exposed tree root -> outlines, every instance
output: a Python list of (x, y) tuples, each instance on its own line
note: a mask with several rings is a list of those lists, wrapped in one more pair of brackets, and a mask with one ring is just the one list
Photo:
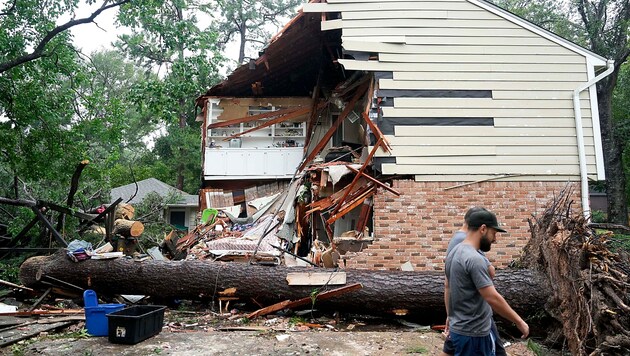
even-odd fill
[(524, 251), (523, 264), (532, 269), (540, 270), (549, 277), (552, 295), (546, 308), (551, 315), (561, 323), (564, 336), (572, 355), (595, 355), (630, 354), (630, 317), (629, 276), (630, 266), (626, 255), (612, 252), (608, 247), (610, 234), (596, 234), (583, 216), (572, 211), (572, 188), (569, 186), (563, 190), (542, 215), (529, 221), (532, 237)]

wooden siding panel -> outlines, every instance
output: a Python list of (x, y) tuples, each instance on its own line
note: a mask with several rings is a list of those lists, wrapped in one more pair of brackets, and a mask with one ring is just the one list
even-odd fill
[[(532, 108), (571, 109), (573, 109), (573, 103), (568, 100), (529, 100), (481, 98), (415, 98), (399, 97), (394, 99), (394, 107), (399, 108), (492, 108), (509, 108), (513, 109)], [(586, 100), (581, 100), (582, 107), (588, 107), (590, 101)]]
[[(446, 56), (442, 55), (426, 54), (407, 54), (383, 53), (379, 55), (379, 61), (384, 62), (413, 63), (427, 63), (439, 62), (452, 63), (502, 63), (519, 64), (523, 63), (544, 64), (583, 64), (585, 69), (586, 62), (584, 57), (572, 55), (513, 55), (467, 54), (454, 54)], [(513, 70), (517, 71), (519, 67), (515, 66)]]
[(430, 182), (454, 182), (453, 186), (459, 185), (456, 183), (485, 181), (489, 180), (494, 181), (556, 181), (562, 182), (573, 181), (579, 181), (580, 179), (579, 175), (521, 175), (515, 176), (470, 174), (454, 175), (435, 174), (431, 175), (415, 175), (414, 177), (415, 181), (419, 182), (423, 181)]
[[(344, 39), (347, 36), (355, 37), (376, 36), (389, 36), (393, 35), (412, 36), (437, 36), (442, 37), (446, 36), (467, 37), (494, 37), (498, 32), (492, 28), (462, 28), (442, 26), (436, 27), (394, 28), (383, 28), (379, 27), (375, 28), (343, 28), (342, 33)], [(501, 37), (532, 37), (532, 33), (527, 30), (520, 28), (508, 28), (500, 30)]]
[[(471, 135), (467, 137), (448, 132), (444, 132), (441, 136), (439, 134), (427, 135), (417, 137), (411, 136), (402, 136), (386, 135), (388, 142), (393, 146), (423, 146), (442, 145), (446, 142), (457, 142), (457, 145), (480, 146), (487, 146), (490, 142), (482, 135)], [(550, 147), (561, 146), (568, 146), (577, 147), (577, 140), (575, 135), (559, 135), (550, 135), (524, 136), (514, 137), (507, 135), (501, 136), (493, 135), (490, 144), (497, 146), (520, 146), (522, 150), (526, 150), (528, 146), (546, 146)], [(585, 145), (590, 146), (594, 146), (593, 136), (585, 138)], [(455, 139), (453, 135), (457, 135)]]
[(432, 89), (475, 90), (551, 90), (555, 91), (562, 90), (572, 91), (577, 87), (576, 82), (571, 82), (559, 81), (555, 82), (547, 81), (471, 81), (432, 81), (428, 80), (422, 81), (400, 81), (389, 79), (379, 79), (379, 89), (398, 89), (409, 90)]
[[(579, 165), (549, 165), (549, 166), (533, 164), (534, 165), (504, 165), (500, 164), (494, 165), (466, 165), (462, 164), (450, 165), (400, 165), (385, 163), (381, 166), (383, 174), (417, 174), (421, 172), (427, 174), (433, 173), (436, 174), (454, 174), (458, 175), (469, 174), (536, 174), (546, 175), (549, 174), (572, 175), (579, 175)], [(595, 172), (595, 166), (591, 165), (587, 166), (588, 172)]]
[(578, 159), (577, 155), (573, 156), (567, 155), (563, 156), (559, 155), (553, 156), (471, 156), (467, 156), (419, 157), (396, 157), (396, 165), (487, 165), (575, 165), (579, 165)]
[(343, 29), (378, 28), (431, 28), (440, 27), (470, 29), (476, 28), (485, 29), (522, 29), (517, 25), (499, 18), (495, 19), (478, 20), (458, 19), (448, 19), (430, 18), (421, 20), (408, 18), (399, 18), (397, 19), (375, 19), (353, 20), (342, 20)]
[(587, 73), (524, 73), (518, 72), (518, 68), (514, 68), (514, 72), (451, 72), (444, 73), (428, 72), (393, 72), (393, 80), (398, 81), (415, 81), (438, 80), (447, 81), (445, 80), (460, 81), (538, 81), (557, 81), (572, 82), (576, 83), (574, 89), (583, 83), (587, 81)]
[[(495, 137), (511, 137), (515, 140), (519, 140), (521, 137), (540, 136), (563, 137), (576, 137), (576, 130), (573, 128), (569, 129), (563, 128), (504, 128), (460, 126), (396, 126), (394, 130), (396, 137), (416, 137), (419, 141), (423, 137), (479, 137), (494, 140)], [(585, 137), (592, 137), (593, 133), (591, 128), (585, 128), (584, 133)]]
[[(516, 68), (514, 64), (506, 63), (444, 63), (440, 61), (433, 63), (397, 63), (373, 61), (362, 61), (350, 59), (339, 59), (338, 62), (348, 70), (383, 71), (387, 72), (402, 71), (416, 72), (421, 71), (450, 72), (514, 72)], [(518, 72), (523, 73), (580, 73), (585, 71), (585, 65), (579, 64), (567, 64), (563, 65), (549, 64), (518, 64)]]
[[(564, 91), (542, 90), (538, 91), (532, 90), (531, 91), (525, 90), (493, 90), (493, 98), (501, 100), (506, 99), (513, 99), (534, 100), (541, 99), (545, 100), (549, 99), (554, 100), (572, 100), (573, 96), (573, 91), (566, 90)], [(590, 104), (590, 100), (587, 92), (585, 91), (580, 94), (580, 100), (589, 100), (589, 106)]]
[[(574, 118), (574, 113), (573, 109), (516, 109), (494, 108), (481, 109), (477, 108), (459, 109), (460, 108), (450, 109), (402, 109), (391, 107), (382, 107), (384, 117), (478, 117), (535, 118), (555, 118), (559, 117), (570, 118)], [(583, 115), (591, 117), (590, 109), (583, 109)]]
[[(435, 145), (410, 145), (406, 146), (392, 145), (396, 157), (422, 157), (455, 156), (518, 156), (522, 155), (543, 156), (553, 156), (560, 155), (565, 156), (572, 155), (578, 157), (578, 151), (575, 142), (571, 145), (528, 146), (526, 149), (521, 146), (509, 145), (504, 146), (491, 144), (483, 145), (464, 145), (457, 142), (456, 146), (445, 145), (444, 143)], [(388, 157), (393, 156), (389, 153), (379, 150), (375, 156), (378, 157)], [(586, 155), (594, 155), (594, 146), (585, 146)]]
[[(571, 118), (556, 118), (552, 119), (542, 118), (495, 118), (494, 123), (494, 127), (499, 128), (516, 128), (520, 127), (543, 128), (575, 128), (575, 119)], [(583, 118), (583, 127), (588, 128), (592, 128), (592, 120)]]
[(490, 45), (450, 45), (446, 46), (441, 44), (427, 45), (381, 43), (367, 42), (363, 40), (354, 40), (358, 37), (352, 37), (352, 40), (344, 39), (343, 44), (344, 49), (354, 51), (374, 52), (396, 54), (433, 54), (450, 55), (460, 54), (506, 55), (574, 55), (564, 48), (554, 46), (536, 46), (532, 47), (520, 46)]
[[(502, 46), (525, 46), (529, 47), (536, 46), (558, 46), (547, 39), (532, 35), (517, 38), (504, 36), (500, 33), (495, 33), (494, 36), (477, 37), (465, 36), (460, 37), (444, 36), (405, 36), (405, 43), (411, 45), (439, 45), (448, 46), (455, 45), (488, 46), (495, 45)], [(368, 37), (356, 37), (343, 35), (343, 40), (361, 40)]]

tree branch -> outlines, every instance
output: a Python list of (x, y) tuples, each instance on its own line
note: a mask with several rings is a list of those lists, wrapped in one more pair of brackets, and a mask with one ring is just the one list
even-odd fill
[(0, 16), (5, 16), (10, 14), (11, 13), (12, 13), (16, 6), (17, 0), (13, 0), (13, 2), (11, 6), (6, 12), (0, 13)]
[(30, 53), (0, 64), (0, 74), (20, 65), (37, 59), (43, 56), (45, 47), (54, 37), (72, 27), (82, 24), (90, 23), (105, 10), (130, 2), (132, 0), (120, 0), (108, 5), (107, 6), (108, 0), (106, 0), (100, 8), (92, 13), (91, 15), (85, 18), (71, 20), (63, 24), (56, 27), (47, 33), (34, 50)]

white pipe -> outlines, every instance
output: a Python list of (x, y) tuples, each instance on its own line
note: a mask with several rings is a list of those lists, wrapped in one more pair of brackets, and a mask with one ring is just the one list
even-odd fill
[[(584, 137), (582, 122), (582, 117), (579, 94), (593, 85), (613, 72), (614, 68), (614, 60), (607, 60), (607, 69), (594, 78), (574, 90), (573, 100), (574, 106), (578, 148), (579, 158), (579, 163), (581, 182), (581, 199), (583, 212), (584, 216), (587, 220), (590, 219), (590, 214), (589, 195), (587, 171)], [(599, 118), (591, 118), (595, 120)]]

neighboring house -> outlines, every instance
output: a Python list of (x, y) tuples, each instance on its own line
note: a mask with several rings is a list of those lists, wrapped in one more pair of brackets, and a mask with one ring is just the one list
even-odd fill
[[(602, 57), (561, 38), (483, 0), (390, 1), (330, 0), (326, 3), (309, 3), (271, 42), (258, 59), (236, 69), (225, 81), (214, 87), (196, 101), (203, 110), (204, 186), (207, 190), (233, 192), (291, 178), (304, 156), (309, 154), (325, 132), (352, 101), (350, 88), (363, 82), (351, 78), (366, 76), (373, 78), (364, 102), (360, 99), (323, 149), (322, 157), (330, 155), (330, 147), (364, 144), (363, 161), (373, 149), (377, 135), (361, 117), (365, 111), (390, 144), (390, 153), (378, 148), (371, 164), (376, 176), (389, 177), (400, 197), (380, 193), (374, 197), (372, 223), (374, 243), (347, 262), (349, 267), (395, 269), (408, 260), (418, 269), (443, 269), (443, 256), (452, 233), (460, 226), (465, 212), (470, 206), (481, 205), (495, 211), (509, 233), (501, 234), (489, 257), (502, 267), (518, 257), (529, 236), (527, 219), (535, 214), (569, 182), (574, 182), (576, 207), (588, 207), (587, 181), (605, 179), (595, 82), (609, 73), (613, 65)], [(271, 118), (263, 114), (277, 109), (295, 113), (289, 121), (252, 132), (233, 142), (221, 139), (255, 128)], [(256, 114), (260, 121), (247, 121), (227, 127), (216, 127), (217, 123), (242, 118)], [(323, 111), (315, 109), (322, 101), (329, 103)], [(289, 129), (294, 137), (282, 138)]]
[[(196, 225), (196, 216), (199, 206), (197, 195), (190, 195), (154, 178), (150, 178), (115, 188), (111, 190), (112, 202), (121, 197), (123, 201), (135, 205), (140, 204), (148, 194), (154, 192), (164, 198), (169, 198), (172, 200), (167, 203), (164, 212), (164, 219), (169, 223), (180, 228), (193, 229)], [(127, 201), (132, 197), (131, 201)]]

